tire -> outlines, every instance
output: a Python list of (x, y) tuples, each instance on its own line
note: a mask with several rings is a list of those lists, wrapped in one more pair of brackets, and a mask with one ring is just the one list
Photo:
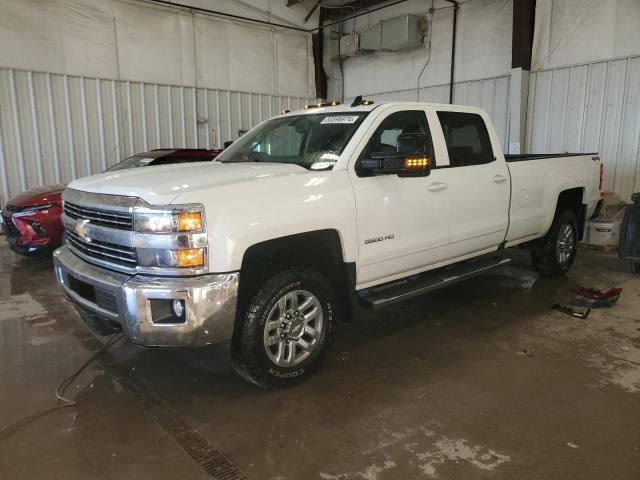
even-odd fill
[(631, 270), (632, 274), (636, 275), (640, 275), (640, 261), (632, 261), (631, 266)]
[(278, 389), (305, 378), (319, 363), (326, 353), (332, 341), (335, 330), (334, 309), (335, 295), (329, 283), (323, 275), (311, 268), (293, 267), (278, 272), (270, 276), (252, 297), (245, 302), (245, 308), (240, 308), (237, 318), (238, 323), (232, 340), (231, 357), (233, 368), (244, 378), (264, 389)]
[(534, 244), (531, 249), (531, 256), (533, 264), (538, 272), (547, 277), (557, 277), (566, 273), (571, 267), (576, 257), (578, 232), (577, 222), (575, 214), (569, 211), (564, 211), (557, 213), (548, 233)]

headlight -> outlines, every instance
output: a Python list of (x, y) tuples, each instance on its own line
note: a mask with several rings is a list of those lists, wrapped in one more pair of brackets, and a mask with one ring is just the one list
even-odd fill
[(139, 232), (148, 233), (195, 233), (204, 231), (204, 220), (201, 206), (187, 206), (183, 207), (170, 207), (166, 209), (141, 210), (135, 212), (135, 230)]
[(137, 244), (136, 252), (139, 266), (149, 268), (174, 269), (175, 274), (180, 269), (196, 269), (196, 273), (205, 270), (207, 258), (205, 217), (203, 205), (198, 204), (191, 204), (162, 207), (152, 206), (148, 208), (134, 209), (134, 217), (135, 231), (146, 234), (140, 237), (144, 240)]
[(164, 249), (144, 248), (137, 251), (138, 262), (140, 266), (148, 267), (171, 268), (194, 268), (203, 267), (205, 263), (205, 248), (195, 248), (171, 250)]

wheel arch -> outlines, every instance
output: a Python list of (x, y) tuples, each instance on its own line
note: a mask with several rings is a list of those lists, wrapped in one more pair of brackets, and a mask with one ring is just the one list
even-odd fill
[(579, 240), (583, 240), (584, 229), (586, 222), (586, 215), (587, 205), (584, 204), (584, 199), (585, 187), (576, 187), (565, 189), (559, 192), (556, 201), (556, 205), (554, 213), (554, 217), (563, 211), (571, 211), (576, 217), (578, 229), (577, 234)]
[(267, 277), (275, 271), (289, 267), (302, 266), (309, 267), (317, 270), (325, 276), (334, 288), (339, 303), (337, 312), (339, 316), (347, 321), (351, 319), (352, 308), (355, 303), (355, 262), (346, 262), (342, 240), (339, 232), (334, 229), (325, 229), (288, 235), (263, 241), (250, 246), (243, 254), (240, 275), (239, 302), (243, 301), (255, 294)]

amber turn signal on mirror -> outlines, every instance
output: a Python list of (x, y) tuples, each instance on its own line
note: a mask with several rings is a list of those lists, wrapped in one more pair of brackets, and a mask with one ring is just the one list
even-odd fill
[(427, 157), (409, 157), (404, 159), (404, 168), (409, 169), (421, 169), (428, 168), (431, 164), (431, 158)]

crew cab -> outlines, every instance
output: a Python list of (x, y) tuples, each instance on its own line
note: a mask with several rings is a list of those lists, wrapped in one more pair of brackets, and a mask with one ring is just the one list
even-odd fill
[(260, 387), (278, 388), (305, 376), (318, 364), (330, 345), (338, 319), (350, 320), (362, 308), (380, 308), (483, 272), (509, 260), (495, 253), (518, 244), (530, 248), (534, 266), (545, 276), (559, 276), (571, 268), (586, 219), (595, 213), (600, 199), (601, 166), (598, 154), (503, 155), (500, 141), (487, 114), (479, 108), (425, 103), (376, 103), (359, 98), (350, 105), (319, 104), (294, 112), (285, 112), (252, 128), (212, 162), (99, 174), (72, 182), (64, 192), (63, 222), (69, 240), (54, 255), (56, 277), (66, 297), (76, 304), (83, 318), (102, 334), (121, 330), (138, 345), (170, 347), (200, 346), (231, 340), (231, 360), (237, 372)]

